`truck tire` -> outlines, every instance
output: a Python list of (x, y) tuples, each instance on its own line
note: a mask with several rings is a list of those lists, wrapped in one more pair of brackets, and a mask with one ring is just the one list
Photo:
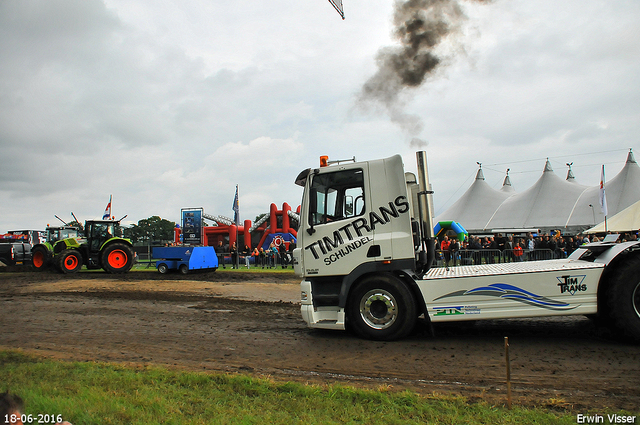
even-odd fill
[(49, 252), (46, 248), (42, 246), (37, 246), (32, 251), (32, 256), (31, 263), (35, 271), (41, 271), (46, 270), (50, 266), (51, 262), (51, 257)]
[(189, 270), (187, 265), (185, 264), (183, 264), (179, 266), (179, 272), (184, 275), (188, 274), (188, 272)]
[(628, 255), (614, 272), (611, 278), (607, 293), (607, 299), (608, 307), (613, 325), (625, 335), (633, 340), (640, 342), (640, 256), (636, 255)]
[(391, 341), (407, 336), (414, 328), (417, 316), (417, 309), (415, 300), (410, 290), (402, 281), (391, 275), (383, 275), (365, 278), (353, 290), (347, 304), (347, 314), (348, 322), (355, 333), (366, 339)]
[(74, 273), (81, 269), (83, 263), (82, 256), (77, 250), (71, 249), (66, 249), (61, 252), (57, 257), (58, 263), (58, 268), (61, 272), (66, 274), (70, 273)]
[(157, 268), (158, 272), (162, 274), (166, 274), (168, 271), (168, 266), (164, 263), (160, 263)]
[(117, 243), (117, 242), (109, 245), (104, 248), (101, 254), (101, 262), (104, 270), (110, 273), (126, 273), (133, 267), (134, 254), (133, 249), (128, 245), (124, 243)]

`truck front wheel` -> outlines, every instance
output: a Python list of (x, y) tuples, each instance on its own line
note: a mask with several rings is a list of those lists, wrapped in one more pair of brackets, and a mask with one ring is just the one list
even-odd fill
[(360, 336), (367, 339), (382, 340), (393, 340), (401, 338), (409, 334), (415, 326), (417, 314), (416, 304), (410, 289), (401, 281), (390, 274), (366, 278), (356, 286), (353, 290), (348, 303), (347, 317), (351, 328)]
[(101, 260), (103, 269), (110, 273), (124, 273), (129, 271), (133, 265), (134, 254), (132, 249), (129, 245), (121, 243), (113, 243), (104, 248), (101, 254)]
[(607, 300), (612, 322), (616, 328), (620, 330), (627, 336), (637, 341), (640, 341), (640, 256), (636, 255), (627, 257), (625, 261), (613, 275), (611, 283), (608, 288)]

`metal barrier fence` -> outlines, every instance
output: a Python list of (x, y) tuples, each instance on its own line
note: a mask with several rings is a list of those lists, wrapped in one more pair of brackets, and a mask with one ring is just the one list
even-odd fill
[(503, 250), (505, 251), (484, 249), (482, 250), (460, 250), (456, 252), (442, 251), (436, 251), (436, 259), (434, 267), (441, 267), (465, 265), (493, 264), (502, 263), (526, 261), (536, 261), (560, 258), (566, 258), (564, 252), (547, 249), (525, 250)]

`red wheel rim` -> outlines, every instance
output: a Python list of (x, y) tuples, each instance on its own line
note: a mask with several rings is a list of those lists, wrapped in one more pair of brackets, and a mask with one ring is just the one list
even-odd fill
[(64, 265), (67, 270), (74, 270), (78, 265), (78, 258), (74, 255), (69, 255), (64, 261)]
[(40, 251), (36, 251), (38, 252), (34, 253), (32, 258), (33, 264), (36, 268), (39, 268), (43, 266), (44, 262), (44, 254)]
[(123, 268), (127, 263), (128, 259), (126, 253), (122, 250), (117, 249), (109, 253), (107, 260), (110, 266), (117, 269)]

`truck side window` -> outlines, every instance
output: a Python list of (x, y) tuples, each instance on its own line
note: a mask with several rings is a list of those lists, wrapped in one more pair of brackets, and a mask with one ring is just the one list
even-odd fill
[(311, 199), (309, 222), (312, 226), (345, 219), (358, 216), (364, 214), (364, 184), (363, 171), (360, 169), (333, 172), (314, 176), (311, 186), (311, 194), (315, 197)]

